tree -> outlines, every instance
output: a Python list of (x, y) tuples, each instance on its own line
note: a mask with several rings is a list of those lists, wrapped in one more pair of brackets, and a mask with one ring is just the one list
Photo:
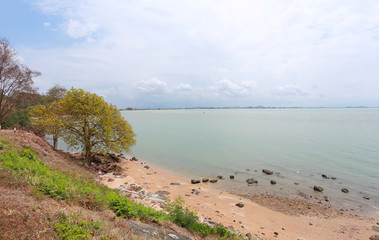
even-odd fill
[(34, 93), (35, 89), (33, 86), (33, 78), (38, 76), (41, 74), (38, 72), (30, 69), (24, 65), (21, 64), (17, 58), (15, 50), (9, 46), (9, 41), (0, 37), (0, 123), (9, 114), (16, 104), (21, 98), (23, 93)]
[(46, 96), (47, 96), (49, 101), (55, 101), (61, 99), (63, 99), (67, 90), (67, 89), (57, 84), (51, 88), (47, 91)]
[(135, 135), (130, 124), (122, 117), (120, 111), (114, 105), (106, 103), (103, 98), (95, 94), (79, 89), (71, 88), (62, 99), (57, 102), (57, 108), (60, 116), (59, 121), (61, 125), (57, 122), (52, 124), (60, 128), (62, 125), (62, 135), (66, 142), (70, 144), (72, 147), (81, 148), (89, 165), (91, 165), (91, 160), (94, 153), (120, 153), (123, 151), (128, 151), (130, 146), (135, 145)]
[(34, 125), (35, 129), (40, 130), (42, 129), (44, 134), (49, 134), (53, 136), (53, 147), (57, 150), (58, 140), (60, 136), (61, 138), (64, 127), (61, 119), (63, 115), (58, 102), (56, 101), (47, 106), (41, 105), (36, 106), (30, 113), (31, 117), (33, 117), (34, 121)]

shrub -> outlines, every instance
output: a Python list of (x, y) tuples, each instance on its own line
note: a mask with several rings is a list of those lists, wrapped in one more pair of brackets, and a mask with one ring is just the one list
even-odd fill
[(65, 240), (83, 240), (90, 239), (94, 236), (98, 234), (103, 230), (102, 227), (103, 223), (96, 221), (91, 221), (91, 222), (84, 220), (80, 220), (79, 215), (71, 214), (67, 216), (66, 214), (61, 212), (59, 215), (59, 221), (53, 224), (54, 229), (57, 233), (59, 237)]

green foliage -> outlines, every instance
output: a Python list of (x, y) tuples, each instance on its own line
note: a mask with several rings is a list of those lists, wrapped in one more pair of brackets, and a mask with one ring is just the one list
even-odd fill
[(179, 226), (189, 229), (192, 233), (197, 232), (204, 236), (213, 235), (217, 236), (221, 238), (237, 238), (237, 235), (233, 234), (222, 225), (213, 227), (211, 226), (205, 225), (199, 222), (197, 214), (195, 212), (191, 211), (184, 205), (184, 201), (182, 197), (178, 197), (177, 199), (172, 202), (168, 202), (167, 208), (169, 219), (170, 220)]
[(151, 207), (147, 207), (140, 203), (136, 203), (132, 202), (126, 198), (124, 197), (120, 197), (120, 195), (114, 195), (110, 200), (110, 208), (115, 211), (116, 215), (123, 218), (134, 218), (145, 221), (158, 222), (167, 220), (167, 216), (164, 212), (155, 210)]
[(106, 103), (103, 98), (95, 94), (79, 89), (73, 88), (66, 93), (62, 99), (52, 103), (48, 106), (36, 106), (30, 115), (35, 118), (34, 123), (35, 126), (41, 126), (46, 129), (47, 133), (52, 134), (56, 140), (61, 135), (73, 148), (82, 148), (83, 154), (84, 152), (89, 165), (91, 162), (91, 156), (95, 153), (120, 153), (123, 151), (128, 151), (130, 146), (135, 144), (135, 135), (130, 124), (122, 117), (120, 111), (114, 105)]
[(79, 89), (72, 88), (59, 103), (65, 117), (61, 119), (65, 129), (63, 138), (73, 146), (82, 147), (89, 165), (93, 153), (108, 153), (110, 152), (119, 153), (123, 151), (128, 151), (129, 147), (135, 144), (135, 134), (130, 125), (121, 115), (117, 108), (114, 105), (106, 103), (103, 98), (95, 94)]
[(99, 235), (102, 230), (103, 223), (96, 221), (91, 221), (91, 222), (84, 220), (80, 220), (79, 215), (71, 214), (67, 216), (66, 214), (61, 212), (59, 215), (59, 222), (53, 224), (55, 230), (60, 238), (66, 240), (84, 240), (91, 239), (94, 235)]
[(15, 125), (17, 125), (21, 127), (25, 127), (30, 125), (31, 123), (31, 122), (27, 113), (25, 113), (25, 111), (18, 110), (14, 110), (3, 120), (2, 124), (2, 128), (6, 128), (11, 127)]
[[(97, 184), (92, 181), (72, 177), (64, 173), (56, 171), (39, 160), (34, 152), (27, 148), (14, 152), (5, 151), (0, 154), (0, 169), (7, 169), (18, 179), (22, 179), (36, 188), (40, 192), (48, 196), (58, 200), (75, 202), (82, 206), (92, 209), (99, 209), (108, 208), (114, 211), (116, 215), (122, 218), (132, 218), (147, 222), (160, 222), (171, 221), (182, 227), (189, 229), (192, 233), (199, 233), (204, 236), (213, 235), (222, 238), (237, 238), (237, 236), (229, 231), (223, 226), (207, 226), (198, 221), (197, 214), (186, 207), (182, 198), (180, 197), (174, 201), (167, 204), (167, 214), (162, 211), (158, 211), (139, 203), (133, 202), (119, 193), (103, 185)], [(60, 237), (64, 239), (89, 239), (94, 231), (89, 231), (87, 227), (93, 228), (94, 225), (87, 225), (73, 217), (63, 217), (63, 214), (61, 220), (55, 227)]]

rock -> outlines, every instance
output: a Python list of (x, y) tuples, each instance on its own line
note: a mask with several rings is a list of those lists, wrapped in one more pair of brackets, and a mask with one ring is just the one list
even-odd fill
[(180, 183), (170, 183), (170, 185), (180, 185)]
[(278, 232), (274, 232), (274, 233), (276, 236), (280, 234)]
[(133, 157), (132, 156), (131, 161), (137, 161), (139, 160), (135, 157)]
[(275, 180), (271, 180), (270, 182), (273, 186), (274, 185), (277, 183)]
[(202, 182), (208, 182), (210, 180), (208, 178), (204, 178), (203, 177)]
[(223, 179), (223, 176), (219, 175), (216, 177), (219, 179)]
[(244, 203), (240, 202), (238, 203), (235, 204), (235, 205), (241, 208), (245, 207), (244, 206)]
[(316, 184), (313, 188), (314, 191), (322, 192), (323, 190), (324, 189), (320, 186), (316, 186)]
[(273, 171), (265, 169), (263, 169), (262, 172), (268, 175), (272, 175), (273, 173)]
[(372, 228), (373, 230), (379, 232), (379, 226), (377, 225), (373, 225)]
[(122, 162), (121, 161), (121, 158), (120, 158), (115, 154), (109, 154), (109, 157), (114, 161), (118, 163)]
[(330, 179), (334, 180), (338, 179), (335, 177), (330, 177)]
[(193, 188), (191, 193), (194, 194), (199, 195), (200, 193), (198, 190), (194, 189)]
[(330, 179), (329, 178), (327, 175), (323, 174), (322, 173), (322, 177), (326, 179)]
[(370, 197), (368, 196), (363, 196), (364, 199), (369, 200), (370, 200)]
[(147, 169), (151, 168), (147, 165), (145, 166), (143, 167)]
[(249, 184), (251, 184), (258, 183), (258, 181), (253, 178), (250, 178), (245, 181)]
[(192, 179), (191, 182), (193, 184), (201, 183), (200, 182), (200, 180)]
[(230, 175), (230, 179), (234, 179), (234, 175)]
[(374, 235), (369, 238), (371, 240), (379, 240), (379, 235)]
[(348, 193), (350, 191), (346, 188), (342, 188), (341, 191), (345, 193)]
[(247, 233), (246, 236), (249, 240), (250, 239), (253, 237), (251, 233)]
[(209, 182), (214, 183), (215, 183), (219, 180), (215, 179), (210, 179)]

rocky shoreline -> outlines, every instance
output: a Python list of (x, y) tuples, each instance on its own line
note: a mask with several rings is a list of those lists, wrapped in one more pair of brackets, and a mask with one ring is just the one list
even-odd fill
[[(135, 158), (126, 160), (123, 156), (123, 160), (114, 167), (117, 171), (106, 173), (96, 168), (99, 175), (98, 180), (111, 187), (117, 189), (132, 200), (140, 202), (160, 210), (164, 210), (166, 206), (166, 197), (172, 200), (181, 195), (189, 207), (199, 213), (199, 218), (203, 223), (213, 225), (221, 223), (232, 230), (254, 238), (289, 239), (316, 239), (316, 231), (326, 231), (327, 235), (326, 239), (348, 239), (352, 236), (367, 236), (359, 239), (368, 239), (376, 233), (371, 228), (375, 220), (355, 216), (353, 211), (337, 210), (331, 207), (329, 199), (324, 197), (309, 198), (309, 196), (300, 194), (292, 198), (278, 196), (266, 194), (237, 194), (232, 191), (226, 192), (222, 189), (226, 182), (234, 182), (236, 175), (220, 176), (190, 179), (169, 174), (165, 171), (157, 171), (155, 166), (149, 165)], [(261, 183), (255, 179), (249, 180), (244, 182), (249, 188)], [(262, 174), (269, 176), (276, 176), (279, 174), (267, 169)], [(315, 191), (315, 196), (323, 193)], [(276, 183), (270, 182), (274, 187)]]

